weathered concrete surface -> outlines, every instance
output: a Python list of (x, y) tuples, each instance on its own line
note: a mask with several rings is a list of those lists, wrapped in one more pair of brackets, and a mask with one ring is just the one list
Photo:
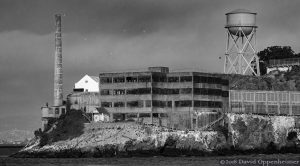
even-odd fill
[(15, 157), (106, 157), (121, 156), (125, 157), (136, 156), (145, 156), (164, 155), (168, 156), (191, 155), (195, 156), (210, 155), (222, 155), (237, 154), (247, 152), (257, 152), (261, 153), (270, 152), (279, 152), (286, 147), (292, 147), (295, 153), (300, 152), (296, 146), (297, 138), (287, 140), (289, 133), (294, 130), (294, 118), (281, 116), (267, 117), (256, 115), (250, 115), (228, 114), (227, 117), (228, 131), (175, 131), (160, 127), (148, 125), (141, 125), (133, 122), (121, 123), (98, 123), (84, 124), (82, 130), (78, 136), (72, 137), (60, 136), (65, 139), (60, 139), (57, 135), (55, 139), (51, 139), (43, 146), (39, 146), (41, 138), (35, 138), (36, 140), (30, 145), (25, 148), (13, 156)]

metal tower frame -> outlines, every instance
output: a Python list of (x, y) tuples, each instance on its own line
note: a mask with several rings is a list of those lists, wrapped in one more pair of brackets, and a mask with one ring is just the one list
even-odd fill
[[(233, 27), (235, 26), (229, 26), (231, 27), (226, 27), (227, 33), (227, 39), (225, 56), (224, 69), (224, 73), (227, 74), (231, 74), (231, 73), (244, 75), (251, 74), (258, 76), (260, 75), (259, 63), (259, 59), (257, 55), (256, 44), (256, 26), (239, 26)], [(250, 35), (246, 35), (243, 29), (245, 28), (252, 28)], [(231, 28), (237, 28), (236, 34), (232, 34), (229, 29)], [(256, 71), (255, 69), (256, 66)]]

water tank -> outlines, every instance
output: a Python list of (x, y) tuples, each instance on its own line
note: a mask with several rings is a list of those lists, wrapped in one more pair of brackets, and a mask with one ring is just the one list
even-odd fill
[(256, 28), (256, 14), (258, 14), (245, 9), (236, 9), (238, 10), (234, 10), (228, 13), (226, 13), (226, 19), (227, 19), (225, 28), (228, 28), (229, 32), (234, 35), (238, 36), (242, 36), (246, 35), (247, 36), (252, 32), (253, 28)]

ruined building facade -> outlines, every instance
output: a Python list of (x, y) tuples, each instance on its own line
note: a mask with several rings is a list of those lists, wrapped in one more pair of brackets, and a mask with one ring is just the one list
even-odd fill
[(90, 113), (96, 113), (97, 108), (104, 108), (109, 112), (111, 121), (131, 120), (140, 121), (144, 123), (154, 123), (170, 127), (181, 128), (189, 128), (193, 129), (204, 126), (218, 119), (228, 106), (228, 98), (229, 94), (228, 87), (228, 81), (215, 74), (202, 73), (198, 72), (169, 72), (168, 67), (150, 67), (148, 71), (136, 72), (102, 73), (99, 74), (99, 93), (74, 93), (68, 96), (68, 100), (73, 109), (80, 109)]

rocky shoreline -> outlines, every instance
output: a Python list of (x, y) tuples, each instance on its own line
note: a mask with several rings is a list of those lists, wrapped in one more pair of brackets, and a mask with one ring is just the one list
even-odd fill
[(81, 133), (72, 137), (66, 137), (71, 131), (56, 132), (56, 129), (51, 130), (52, 134), (49, 131), (51, 137), (45, 145), (41, 146), (41, 138), (37, 137), (27, 146), (19, 152), (11, 156), (13, 157), (48, 158), (92, 157), (113, 157), (154, 156), (197, 156), (232, 155), (260, 153), (300, 153), (299, 140), (299, 130), (295, 128), (294, 123), (295, 119), (290, 116), (277, 116), (269, 117), (254, 115), (227, 114), (226, 123), (228, 126), (228, 131), (221, 130), (211, 131), (188, 131), (172, 130), (157, 126), (137, 124), (133, 122), (121, 123), (96, 123), (84, 124), (83, 128)]

